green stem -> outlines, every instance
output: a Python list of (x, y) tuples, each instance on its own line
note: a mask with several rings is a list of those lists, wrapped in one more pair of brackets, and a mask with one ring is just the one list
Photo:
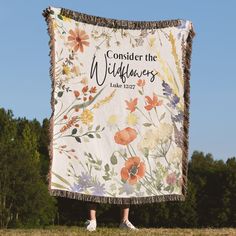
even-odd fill
[(68, 108), (67, 106), (67, 109), (66, 109), (60, 114), (55, 117), (54, 122), (60, 117), (67, 111), (71, 108), (71, 106), (75, 103), (77, 99), (75, 99), (71, 104)]
[(156, 195), (156, 193), (154, 193), (151, 189), (147, 188), (147, 187), (144, 183), (143, 184), (141, 180), (140, 182), (143, 187), (154, 195)]
[(133, 156), (131, 152), (130, 151), (128, 144), (127, 147), (128, 151), (132, 158), (132, 156)]
[(155, 126), (155, 124), (151, 121), (153, 120), (151, 120), (144, 114), (142, 110), (140, 110), (137, 106), (136, 108), (147, 120)]
[(154, 108), (157, 118), (160, 124), (160, 120), (158, 116), (156, 107), (154, 107)]
[(148, 157), (148, 155), (146, 158), (148, 163), (151, 177), (153, 178), (152, 173), (152, 171), (150, 161)]
[(135, 156), (137, 156), (135, 152), (135, 151), (131, 145), (130, 146), (131, 148), (134, 153)]

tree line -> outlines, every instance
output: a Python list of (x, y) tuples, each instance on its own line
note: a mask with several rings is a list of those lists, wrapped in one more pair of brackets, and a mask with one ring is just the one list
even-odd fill
[[(51, 225), (77, 225), (82, 226), (87, 217), (87, 204), (81, 201), (62, 198), (51, 197), (48, 192), (48, 185), (47, 178), (49, 167), (49, 155), (48, 151), (49, 139), (48, 133), (49, 125), (49, 120), (45, 118), (41, 124), (37, 119), (31, 120), (24, 118), (14, 118), (13, 111), (0, 108), (0, 228), (28, 227), (41, 227)], [(215, 160), (211, 154), (204, 154), (203, 152), (195, 151), (190, 158), (188, 168), (188, 191), (186, 201), (182, 202), (168, 202), (131, 206), (130, 219), (139, 227), (236, 227), (236, 157), (230, 157), (227, 161), (219, 160)], [(120, 213), (119, 206), (105, 204), (101, 204), (98, 208), (97, 216), (99, 225), (106, 225), (115, 226), (119, 224)]]

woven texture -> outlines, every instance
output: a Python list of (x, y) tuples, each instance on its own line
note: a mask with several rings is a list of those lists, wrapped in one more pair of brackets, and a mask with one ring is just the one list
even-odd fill
[(138, 204), (172, 200), (184, 200), (186, 194), (187, 174), (189, 108), (189, 91), (191, 44), (194, 34), (191, 21), (177, 20), (150, 22), (124, 21), (91, 16), (65, 9), (50, 7), (44, 11), (50, 37), (50, 44), (52, 91), (51, 101), (52, 113), (50, 120), (50, 155), (51, 161), (49, 177), (49, 190), (52, 195), (65, 197), (94, 202), (120, 204)]

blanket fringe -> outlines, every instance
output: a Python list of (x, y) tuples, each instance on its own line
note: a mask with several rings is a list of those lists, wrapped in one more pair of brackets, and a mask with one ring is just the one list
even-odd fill
[(137, 30), (140, 29), (153, 29), (171, 27), (175, 27), (181, 25), (181, 20), (177, 19), (175, 20), (155, 21), (137, 21), (119, 20), (113, 19), (94, 16), (81, 13), (67, 9), (63, 8), (61, 8), (61, 10), (60, 14), (63, 16), (73, 19), (73, 20), (85, 23), (101, 26), (112, 28), (133, 29)]
[(52, 9), (48, 8), (43, 11), (43, 15), (45, 18), (48, 28), (47, 27), (48, 34), (50, 38), (49, 42), (50, 54), (49, 52), (50, 60), (50, 68), (51, 88), (51, 99), (50, 104), (51, 102), (51, 108), (52, 112), (49, 121), (49, 137), (50, 141), (48, 149), (49, 149), (49, 155), (50, 159), (49, 172), (47, 176), (48, 183), (48, 187), (49, 193), (51, 190), (51, 172), (52, 168), (53, 152), (53, 137), (54, 117), (54, 103), (55, 77), (55, 43), (54, 45), (55, 40), (53, 28), (52, 21), (50, 17), (51, 10)]
[(182, 44), (182, 52), (183, 54), (182, 59), (182, 63), (184, 70), (184, 99), (185, 103), (184, 110), (184, 116), (183, 127), (184, 131), (183, 146), (182, 168), (183, 181), (182, 186), (182, 193), (186, 198), (187, 192), (187, 181), (188, 165), (188, 161), (189, 133), (189, 115), (190, 95), (190, 69), (191, 63), (192, 43), (193, 38), (195, 35), (195, 33), (193, 29), (192, 23), (191, 22), (191, 27), (187, 38), (186, 45)]
[(119, 198), (111, 197), (97, 196), (81, 194), (80, 193), (72, 192), (61, 190), (51, 189), (50, 192), (51, 196), (55, 196), (68, 198), (73, 199), (90, 202), (100, 203), (105, 204), (105, 203), (110, 204), (124, 205), (123, 204), (131, 205), (137, 204), (135, 205), (142, 204), (148, 204), (157, 202), (174, 201), (184, 201), (185, 197), (182, 195), (173, 194), (171, 195), (162, 195), (158, 196), (142, 197)]
[[(190, 69), (192, 46), (192, 40), (195, 34), (192, 25), (188, 36), (186, 45), (182, 45), (183, 58), (182, 62), (184, 70), (185, 91), (184, 96), (185, 103), (184, 112), (184, 125), (183, 156), (182, 167), (183, 175), (182, 194), (178, 195), (176, 194), (145, 197), (139, 197), (121, 198), (87, 195), (63, 190), (51, 189), (51, 173), (53, 153), (53, 144), (52, 142), (53, 138), (54, 112), (55, 68), (55, 46), (54, 44), (55, 40), (52, 22), (50, 17), (51, 11), (50, 7), (43, 11), (43, 15), (48, 25), (48, 33), (50, 38), (49, 42), (50, 52), (50, 66), (51, 88), (52, 89), (51, 96), (51, 107), (52, 111), (50, 119), (49, 133), (50, 139), (49, 149), (50, 161), (50, 166), (48, 176), (48, 187), (50, 195), (91, 202), (115, 204), (143, 204), (168, 201), (184, 201), (187, 193), (187, 182), (188, 160), (188, 141), (189, 119), (190, 88)], [(181, 25), (181, 20), (173, 20), (153, 22), (139, 21), (116, 20), (93, 16), (92, 16), (61, 8), (61, 15), (86, 23), (114, 28), (135, 29), (149, 29), (158, 28), (173, 27)]]

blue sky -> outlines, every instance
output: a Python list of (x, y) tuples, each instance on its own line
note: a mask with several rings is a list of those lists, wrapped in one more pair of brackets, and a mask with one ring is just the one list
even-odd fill
[(40, 122), (45, 118), (49, 118), (51, 111), (50, 104), (51, 82), (49, 76), (49, 54), (47, 27), (41, 14), (44, 9), (49, 6), (63, 7), (89, 14), (117, 19), (140, 20), (146, 20), (187, 19), (193, 22), (196, 33), (193, 44), (191, 76), (190, 136), (190, 155), (195, 150), (212, 153), (215, 159), (225, 159), (236, 155), (236, 91), (236, 77), (235, 73), (236, 65), (236, 24), (236, 1), (232, 0), (223, 1), (203, 0), (194, 1), (168, 0), (164, 1), (154, 0), (125, 0), (113, 1), (109, 0), (85, 1), (80, 0), (60, 1), (16, 1), (8, 0), (1, 3), (0, 26), (1, 32), (0, 43), (0, 62), (1, 74), (0, 79), (1, 83), (0, 106), (13, 111), (15, 117), (25, 117), (29, 119), (37, 118)]

